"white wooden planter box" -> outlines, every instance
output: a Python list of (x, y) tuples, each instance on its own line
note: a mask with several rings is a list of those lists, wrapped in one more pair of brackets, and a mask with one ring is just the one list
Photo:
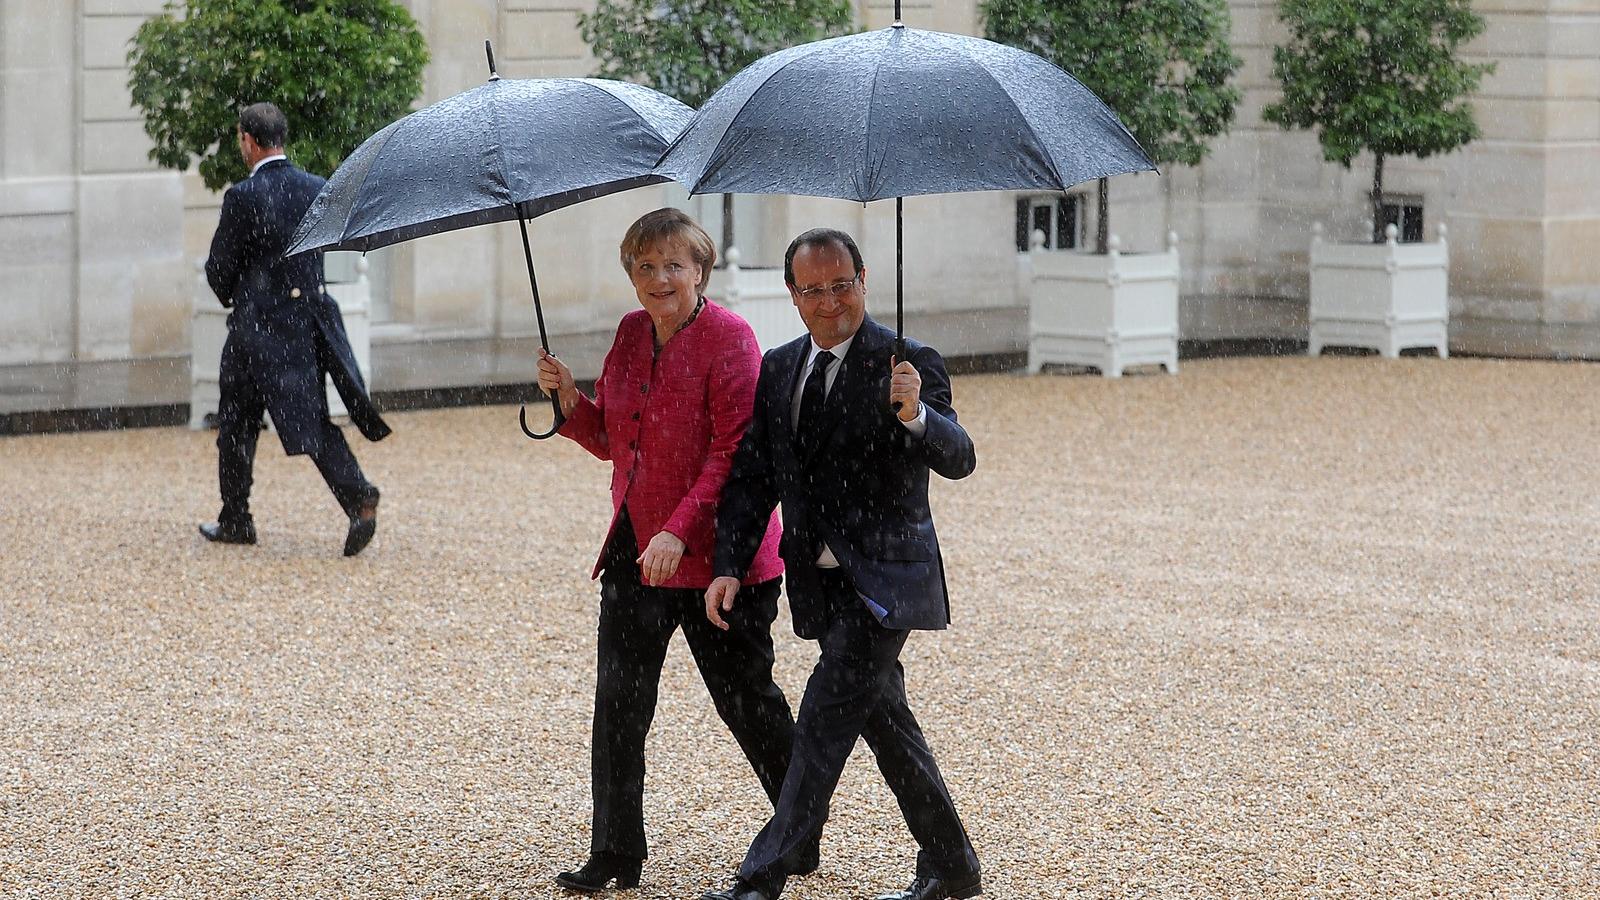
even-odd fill
[(1167, 251), (1148, 254), (1122, 254), (1118, 237), (1110, 237), (1110, 253), (1103, 255), (1041, 250), (1036, 245), (1031, 257), (1030, 335), (1028, 353), (1029, 373), (1038, 373), (1044, 364), (1065, 364), (1097, 367), (1105, 377), (1120, 377), (1129, 365), (1160, 364), (1171, 374), (1177, 373), (1179, 262), (1176, 233), (1169, 233)]
[(1322, 239), (1322, 225), (1316, 224), (1311, 249), (1309, 354), (1318, 355), (1327, 345), (1371, 348), (1392, 359), (1407, 347), (1432, 347), (1441, 359), (1448, 355), (1448, 258), (1447, 227), (1440, 225), (1437, 243), (1398, 243), (1396, 226), (1387, 226), (1385, 244), (1358, 244), (1328, 243)]
[(801, 334), (804, 327), (785, 284), (781, 268), (741, 268), (738, 263), (740, 255), (738, 249), (731, 246), (726, 253), (727, 267), (713, 271), (706, 290), (707, 296), (746, 319), (753, 329), (760, 348), (763, 352), (786, 343)]
[[(203, 272), (204, 260), (196, 260), (198, 273), (193, 300), (191, 343), (191, 387), (189, 427), (196, 430), (213, 426), (220, 399), (219, 372), (222, 349), (227, 337), (226, 320), (230, 310), (223, 308), (211, 291)], [(338, 302), (349, 342), (364, 381), (371, 389), (370, 283), (367, 277), (368, 264), (365, 258), (341, 259), (331, 253), (327, 258), (328, 292)], [(344, 416), (348, 413), (336, 389), (325, 380), (330, 416)]]

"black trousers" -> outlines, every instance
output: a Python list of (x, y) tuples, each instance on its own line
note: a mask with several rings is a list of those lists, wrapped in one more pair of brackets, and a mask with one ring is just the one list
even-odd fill
[[(267, 403), (253, 375), (242, 372), (225, 372), (222, 381), (218, 415), (219, 433), (217, 438), (220, 492), (223, 505), (218, 521), (224, 524), (242, 524), (251, 521), (249, 498), (253, 482), (253, 463)], [(319, 450), (309, 455), (346, 515), (353, 515), (374, 489), (364, 476), (340, 428), (327, 420), (326, 396), (317, 398), (323, 406), (322, 432)]]
[(791, 763), (773, 816), (757, 836), (740, 868), (740, 878), (776, 896), (804, 850), (809, 835), (818, 834), (828, 815), (832, 795), (858, 737), (865, 738), (919, 848), (917, 874), (956, 877), (977, 873), (980, 866), (930, 749), (907, 703), (903, 668), (897, 658), (910, 632), (884, 628), (871, 614), (841, 569), (822, 570), (820, 578), (827, 601), (827, 626), (820, 639), (821, 652), (800, 705)]
[(641, 859), (648, 857), (642, 809), (645, 768), (645, 743), (657, 702), (659, 680), (672, 633), (680, 627), (718, 713), (742, 750), (770, 799), (776, 803), (788, 766), (794, 726), (789, 704), (772, 677), (774, 658), (771, 627), (776, 617), (781, 578), (741, 588), (725, 633), (706, 620), (703, 590), (655, 588), (640, 583), (636, 541), (624, 510), (606, 554), (598, 632), (597, 673), (591, 761), (593, 804), (592, 853), (605, 852)]

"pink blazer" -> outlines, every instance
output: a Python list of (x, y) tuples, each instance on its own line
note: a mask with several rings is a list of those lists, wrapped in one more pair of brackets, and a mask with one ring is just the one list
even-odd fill
[[(761, 354), (750, 326), (740, 317), (708, 300), (693, 322), (673, 336), (653, 360), (653, 330), (649, 316), (642, 308), (624, 315), (603, 365), (593, 401), (583, 395), (560, 431), (599, 458), (613, 462), (611, 489), (614, 514), (591, 577), (597, 577), (621, 508), (626, 504), (640, 551), (663, 529), (682, 539), (687, 549), (676, 572), (663, 588), (706, 588), (712, 579), (716, 511), (735, 451), (751, 419)], [(775, 511), (768, 521), (765, 536), (744, 582), (750, 584), (768, 580), (784, 572), (778, 553), (779, 521)]]

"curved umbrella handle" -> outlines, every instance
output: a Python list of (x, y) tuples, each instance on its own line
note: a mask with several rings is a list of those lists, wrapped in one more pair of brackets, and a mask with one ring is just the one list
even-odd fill
[[(534, 303), (541, 347), (548, 354), (549, 345), (527, 230), (525, 217), (519, 207), (517, 211), (517, 219), (524, 249), (532, 296)], [(522, 430), (527, 437), (534, 440), (544, 440), (554, 436), (560, 429), (566, 420), (561, 408), (558, 391), (549, 394), (553, 412), (553, 423), (549, 431), (544, 433), (535, 433), (528, 426), (526, 416), (526, 404), (519, 410), (519, 422)], [(493, 69), (492, 51), (489, 51), (491, 69)]]
[(542, 433), (535, 433), (529, 427), (527, 421), (526, 405), (522, 406), (519, 412), (519, 423), (526, 436), (535, 440), (544, 440), (553, 437), (560, 429), (567, 419), (562, 412), (558, 396), (552, 395), (550, 399), (554, 415), (553, 423), (549, 431)]

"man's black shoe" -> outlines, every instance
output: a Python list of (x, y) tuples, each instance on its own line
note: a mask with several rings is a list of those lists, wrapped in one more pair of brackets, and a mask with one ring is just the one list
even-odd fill
[(357, 555), (370, 543), (376, 532), (376, 513), (380, 498), (378, 490), (374, 487), (351, 517), (343, 552), (344, 556), (349, 557)]
[(820, 848), (814, 844), (797, 860), (793, 874), (797, 876), (807, 876), (816, 872), (820, 865)]
[(556, 883), (570, 890), (588, 893), (601, 892), (613, 879), (618, 890), (637, 888), (640, 882), (642, 866), (642, 860), (604, 852), (592, 853), (584, 865), (578, 869), (557, 874), (554, 878)]
[(253, 545), (257, 543), (257, 536), (252, 522), (247, 522), (239, 525), (228, 523), (203, 523), (199, 525), (199, 531), (209, 542)]
[(981, 876), (976, 874), (955, 879), (947, 879), (926, 875), (918, 875), (907, 889), (881, 895), (875, 900), (967, 900), (982, 894)]
[(732, 885), (725, 889), (714, 891), (709, 891), (702, 895), (701, 900), (776, 900), (776, 894), (770, 894), (750, 884), (742, 879), (736, 879)]

